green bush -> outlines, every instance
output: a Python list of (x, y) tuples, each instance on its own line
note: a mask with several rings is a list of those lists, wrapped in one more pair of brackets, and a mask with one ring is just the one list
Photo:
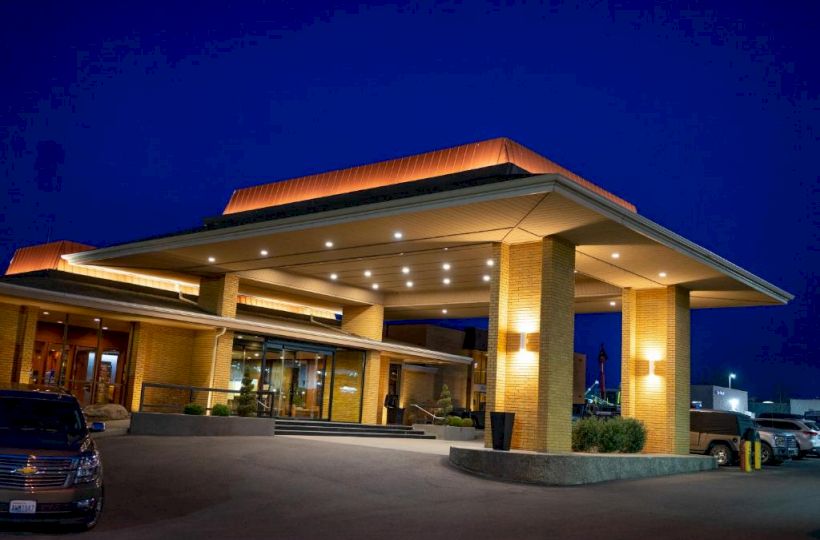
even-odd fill
[(235, 398), (237, 405), (237, 414), (243, 417), (247, 417), (255, 414), (257, 410), (256, 397), (254, 393), (254, 385), (248, 370), (246, 370), (242, 380), (239, 396)]
[(230, 416), (230, 408), (225, 404), (217, 404), (212, 407), (211, 412), (211, 416), (220, 416), (225, 417)]
[(461, 427), (462, 423), (461, 422), (462, 419), (458, 417), (454, 416), (447, 416), (446, 419), (446, 425), (457, 427)]
[(461, 420), (461, 427), (473, 427), (474, 423), (472, 419), (470, 418), (464, 418), (462, 419)]
[(202, 405), (195, 403), (190, 403), (184, 406), (183, 413), (187, 415), (205, 415), (205, 409)]
[(635, 419), (618, 417), (607, 419), (593, 418), (582, 419), (574, 424), (572, 435), (572, 447), (574, 451), (587, 452), (614, 453), (636, 453), (642, 450), (646, 441), (646, 429), (641, 421)]

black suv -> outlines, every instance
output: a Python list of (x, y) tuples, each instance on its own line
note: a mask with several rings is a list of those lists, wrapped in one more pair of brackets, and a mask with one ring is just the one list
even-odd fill
[(103, 471), (99, 454), (89, 432), (104, 430), (104, 424), (96, 423), (89, 429), (77, 400), (66, 392), (55, 388), (20, 385), (0, 388), (0, 520), (14, 522), (49, 522), (75, 526), (82, 529), (91, 528), (96, 524), (103, 507)]

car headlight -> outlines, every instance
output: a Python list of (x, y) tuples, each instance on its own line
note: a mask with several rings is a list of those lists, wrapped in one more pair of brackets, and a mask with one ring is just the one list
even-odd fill
[(775, 437), (774, 440), (776, 446), (787, 446), (786, 438), (782, 437)]
[(100, 461), (98, 453), (94, 452), (93, 454), (89, 454), (81, 457), (75, 474), (75, 483), (86, 483), (95, 481), (98, 478), (100, 470)]

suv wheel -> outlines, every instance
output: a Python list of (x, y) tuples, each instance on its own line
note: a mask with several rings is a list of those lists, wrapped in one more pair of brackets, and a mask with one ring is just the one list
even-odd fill
[(716, 458), (719, 466), (723, 466), (731, 464), (732, 459), (732, 452), (730, 448), (726, 445), (722, 443), (716, 443), (709, 449), (709, 455)]
[(781, 462), (775, 458), (771, 447), (768, 443), (762, 442), (761, 445), (761, 460), (762, 464), (769, 465), (779, 465)]

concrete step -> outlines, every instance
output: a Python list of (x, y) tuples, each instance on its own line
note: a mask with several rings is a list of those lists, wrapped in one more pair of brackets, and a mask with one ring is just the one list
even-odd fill
[(286, 419), (276, 419), (276, 427), (300, 426), (338, 428), (350, 428), (364, 430), (373, 430), (378, 431), (387, 429), (392, 430), (411, 431), (413, 427), (402, 425), (377, 425), (341, 422), (320, 421), (312, 420)]
[(325, 432), (330, 431), (352, 433), (368, 433), (401, 434), (422, 434), (425, 432), (409, 429), (410, 430), (396, 429), (363, 429), (356, 427), (326, 426), (292, 425), (281, 425), (277, 423), (276, 427), (277, 433), (284, 430), (304, 432), (307, 433), (317, 431), (321, 431)]
[(342, 436), (359, 437), (382, 438), (422, 439), (435, 439), (435, 436), (428, 435), (418, 432), (385, 433), (369, 431), (349, 432), (351, 431), (296, 431), (288, 429), (277, 429), (275, 435), (280, 436)]

